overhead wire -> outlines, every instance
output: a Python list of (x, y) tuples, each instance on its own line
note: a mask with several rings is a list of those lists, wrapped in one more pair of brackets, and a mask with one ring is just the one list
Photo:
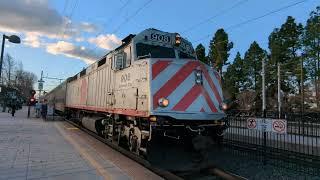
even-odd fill
[(75, 2), (71, 11), (70, 15), (68, 17), (69, 20), (66, 24), (66, 26), (63, 32), (62, 38), (64, 39), (65, 33), (66, 33), (68, 29), (70, 24), (71, 24), (73, 15), (75, 10), (77, 7), (79, 0), (75, 0)]
[[(122, 26), (128, 22), (133, 18), (149, 4), (154, 0), (149, 0), (147, 1), (133, 13), (129, 16), (130, 17), (125, 18), (125, 20), (112, 31), (111, 34), (113, 34), (119, 31), (121, 27)], [(94, 49), (92, 50), (94, 51), (96, 50), (98, 46), (100, 46), (102, 42), (99, 42), (102, 40), (98, 41)]]
[(214, 15), (210, 17), (187, 28), (180, 33), (184, 33), (192, 31), (194, 29), (198, 28), (200, 26), (213, 20), (213, 19), (223, 15), (224, 14), (237, 7), (245, 3), (250, 0), (241, 0), (230, 7), (222, 10)]
[[(117, 11), (117, 13), (113, 15), (106, 21), (102, 24), (102, 26), (106, 26), (107, 24), (111, 23), (115, 16), (120, 14), (129, 4), (130, 1), (131, 3), (131, 0), (127, 0), (120, 8), (115, 11), (116, 13)], [(97, 33), (96, 34), (94, 38), (96, 38), (100, 35), (106, 33), (106, 28), (104, 28), (104, 29)], [(80, 50), (80, 54), (79, 56), (83, 55), (84, 50), (82, 50), (81, 52)], [(92, 49), (92, 52), (96, 52), (94, 51), (98, 48), (96, 47)], [(100, 45), (99, 41), (98, 44), (99, 45)]]
[[(62, 39), (63, 40), (65, 36), (65, 34), (68, 30), (69, 29), (69, 25), (72, 21), (72, 20), (75, 10), (77, 7), (79, 3), (79, 0), (75, 0), (73, 4), (73, 6), (70, 13), (71, 14), (64, 16), (68, 18), (67, 20), (68, 20), (62, 30), (62, 36), (60, 33), (60, 36)], [(66, 12), (69, 2), (69, 0), (66, 0), (64, 6), (62, 15), (63, 13), (67, 14)], [(60, 47), (61, 49), (59, 42), (57, 45), (58, 50), (60, 50)], [(69, 21), (71, 22), (68, 22)], [(71, 33), (72, 35), (72, 32)]]
[[(236, 24), (230, 26), (224, 29), (227, 30), (233, 30), (240, 27), (244, 25), (260, 19), (265, 17), (279, 12), (287, 9), (297, 5), (303, 3), (309, 0), (301, 0), (279, 8), (268, 12), (262, 15), (246, 20)], [(208, 34), (198, 39), (193, 41), (193, 43), (195, 43), (207, 38), (210, 37), (211, 34)], [(219, 42), (222, 43), (223, 43), (223, 41)]]

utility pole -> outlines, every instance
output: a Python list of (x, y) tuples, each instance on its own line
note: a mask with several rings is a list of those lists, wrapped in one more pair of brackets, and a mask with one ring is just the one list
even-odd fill
[[(261, 72), (262, 78), (262, 107), (263, 119), (263, 123), (266, 123), (266, 102), (265, 85), (265, 58), (263, 58), (262, 61), (262, 74)], [(266, 146), (267, 142), (266, 140), (267, 136), (266, 129), (264, 129), (263, 132), (263, 138), (264, 154), (264, 162), (263, 160), (264, 165), (265, 165), (267, 161), (266, 156)]]
[(302, 125), (303, 135), (305, 134), (304, 125), (304, 120), (303, 116), (304, 110), (304, 83), (303, 79), (304, 81), (303, 74), (303, 57), (301, 57), (301, 80), (300, 84), (301, 88), (300, 86), (301, 90), (301, 115)]
[(262, 78), (262, 108), (263, 116), (265, 116), (266, 105), (266, 101), (265, 86), (265, 59), (262, 59), (262, 74), (261, 72)]
[(281, 116), (281, 86), (280, 79), (281, 81), (280, 74), (280, 64), (278, 61), (277, 65), (277, 69), (278, 83), (278, 117), (280, 120)]
[(301, 88), (300, 86), (301, 90), (301, 112), (303, 115), (304, 109), (304, 81), (303, 66), (303, 57), (301, 57), (301, 70), (300, 68), (301, 72), (301, 80), (300, 84), (301, 82)]
[(40, 102), (41, 92), (43, 89), (43, 82), (44, 84), (43, 77), (43, 71), (41, 71), (41, 77), (39, 81), (38, 82), (39, 97), (39, 100)]

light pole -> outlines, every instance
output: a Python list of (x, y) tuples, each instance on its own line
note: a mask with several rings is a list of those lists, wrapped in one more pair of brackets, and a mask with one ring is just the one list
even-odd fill
[[(3, 33), (2, 46), (1, 51), (0, 66), (0, 76), (1, 86), (3, 82), (2, 81), (2, 72), (3, 56), (4, 52), (5, 40), (7, 39), (10, 41), (8, 42), (16, 43), (20, 43), (21, 41), (19, 37), (15, 35), (7, 36), (4, 34)], [(5, 104), (3, 101), (3, 110), (1, 111), (5, 112)], [(0, 91), (1, 93), (1, 88)]]
[(19, 44), (21, 41), (19, 37), (15, 35), (7, 36), (4, 34), (3, 33), (2, 46), (1, 52), (0, 67), (0, 79), (1, 81), (2, 69), (3, 59), (4, 49), (5, 43), (5, 39), (7, 39), (10, 41), (8, 42)]

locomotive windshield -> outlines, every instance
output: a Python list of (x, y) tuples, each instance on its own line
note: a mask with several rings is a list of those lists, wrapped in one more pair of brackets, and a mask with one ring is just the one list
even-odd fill
[(181, 51), (179, 51), (179, 58), (184, 59), (194, 59), (196, 58), (192, 55), (185, 53)]
[(173, 48), (170, 48), (161, 46), (145, 44), (141, 43), (137, 43), (136, 46), (137, 55), (138, 59), (145, 58), (175, 58), (175, 53)]

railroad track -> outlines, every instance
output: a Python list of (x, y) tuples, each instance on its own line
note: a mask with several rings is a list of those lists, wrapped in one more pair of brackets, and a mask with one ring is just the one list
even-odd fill
[(181, 180), (190, 176), (194, 176), (194, 174), (200, 174), (202, 173), (227, 180), (246, 180), (246, 178), (240, 176), (229, 172), (214, 166), (209, 166), (205, 168), (198, 168), (185, 170), (181, 171), (181, 170), (177, 171), (173, 170), (167, 170), (153, 166), (146, 160), (139, 156), (134, 154), (122, 147), (118, 146), (115, 144), (99, 136), (95, 133), (77, 124), (70, 120), (64, 118), (65, 121), (70, 124), (89, 134), (90, 135), (101, 142), (102, 142), (110, 147), (138, 163), (156, 174), (164, 178), (164, 179), (173, 180)]

